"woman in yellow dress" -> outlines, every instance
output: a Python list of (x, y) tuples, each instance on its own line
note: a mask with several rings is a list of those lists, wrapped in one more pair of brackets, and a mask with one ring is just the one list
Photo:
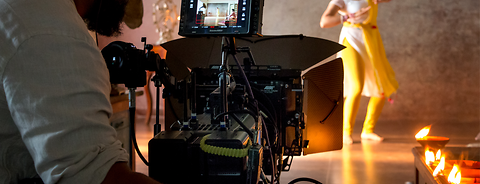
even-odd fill
[(362, 95), (370, 97), (367, 113), (361, 135), (362, 140), (370, 140), (381, 141), (384, 139), (373, 132), (376, 124), (386, 100), (398, 89), (398, 84), (395, 78), (395, 75), (386, 57), (379, 31), (376, 24), (376, 20), (378, 9), (378, 3), (387, 2), (391, 0), (332, 0), (322, 16), (320, 23), (321, 28), (328, 28), (343, 24), (339, 42), (347, 47), (338, 54), (343, 59), (345, 84), (344, 85), (345, 96), (344, 107), (344, 131), (343, 140), (344, 144), (352, 144), (352, 133), (361, 98)]

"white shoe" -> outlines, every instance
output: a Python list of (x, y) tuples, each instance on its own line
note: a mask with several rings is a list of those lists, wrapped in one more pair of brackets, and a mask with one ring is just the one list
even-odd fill
[(353, 141), (351, 136), (349, 135), (343, 135), (343, 144), (348, 144), (349, 145), (353, 144)]
[(377, 135), (378, 134), (372, 133), (362, 133), (361, 136), (362, 140), (368, 140), (379, 141), (383, 141), (384, 138)]

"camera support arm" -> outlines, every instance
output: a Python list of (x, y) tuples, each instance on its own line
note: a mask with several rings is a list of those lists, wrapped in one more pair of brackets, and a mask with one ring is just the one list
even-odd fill
[(156, 121), (154, 127), (154, 136), (159, 133), (160, 133), (161, 129), (161, 126), (159, 122), (160, 117), (159, 119), (160, 110), (159, 112), (160, 96), (160, 87), (162, 86), (161, 77), (159, 74), (159, 72), (156, 72), (154, 77), (151, 80), (154, 82), (154, 86), (156, 87)]
[[(222, 63), (220, 68), (221, 72), (220, 77), (219, 75), (220, 93), (222, 98), (221, 107), (221, 113), (225, 113), (228, 112), (228, 101), (227, 86), (230, 80), (229, 78), (228, 69), (229, 71), (228, 64), (228, 55), (233, 55), (234, 57), (236, 53), (235, 38), (233, 37), (222, 37), (222, 42), (221, 46), (222, 52)], [(221, 117), (220, 124), (221, 128), (226, 130), (226, 123), (228, 120), (228, 115), (224, 115), (226, 116)]]

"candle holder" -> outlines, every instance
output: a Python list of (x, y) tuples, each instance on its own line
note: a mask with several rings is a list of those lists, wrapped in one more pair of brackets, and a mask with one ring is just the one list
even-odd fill
[(445, 137), (435, 136), (427, 136), (420, 138), (416, 139), (422, 146), (424, 149), (428, 147), (436, 150), (441, 149), (443, 149), (448, 142), (449, 142), (449, 138)]

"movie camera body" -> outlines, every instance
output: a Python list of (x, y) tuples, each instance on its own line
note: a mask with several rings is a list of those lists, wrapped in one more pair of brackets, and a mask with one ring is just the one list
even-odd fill
[[(143, 72), (152, 66), (157, 75), (153, 78), (156, 87), (164, 86), (163, 95), (165, 102), (165, 131), (160, 131), (159, 125), (155, 125), (155, 137), (149, 141), (149, 163), (145, 160), (137, 148), (137, 152), (149, 168), (149, 176), (163, 183), (279, 183), (280, 173), (289, 170), (294, 156), (305, 154), (341, 149), (342, 115), (342, 110), (343, 76), (341, 58), (315, 68), (302, 75), (302, 69), (285, 69), (277, 65), (256, 65), (250, 52), (249, 57), (245, 57), (241, 65), (236, 58), (236, 65), (211, 65), (207, 68), (203, 67), (192, 68), (187, 77), (175, 77), (169, 66), (182, 65), (181, 63), (169, 63), (147, 50), (134, 49), (131, 44), (114, 42), (102, 50), (112, 77), (126, 76), (142, 82), (143, 86), (146, 77)], [(119, 83), (130, 83), (129, 80), (110, 79)], [(134, 106), (130, 114), (130, 121), (134, 123)], [(159, 117), (158, 97), (157, 99), (157, 124)], [(229, 51), (231, 46), (224, 46), (224, 50)], [(324, 91), (325, 86), (334, 90)], [(307, 122), (309, 127), (316, 128), (307, 131)], [(131, 135), (135, 138), (133, 125)], [(116, 63), (120, 61), (128, 63)], [(134, 138), (133, 143), (137, 146)]]
[[(300, 70), (286, 69), (282, 70), (279, 66), (253, 66), (245, 71), (250, 82), (255, 99), (248, 96), (247, 90), (236, 66), (230, 66), (231, 85), (227, 93), (229, 111), (225, 129), (221, 125), (221, 118), (214, 118), (221, 116), (221, 98), (218, 77), (221, 73), (217, 64), (208, 68), (196, 68), (192, 70), (194, 78), (190, 86), (194, 98), (179, 101), (187, 102), (183, 105), (196, 106), (196, 115), (188, 117), (189, 125), (186, 129), (183, 124), (176, 124), (157, 135), (149, 142), (149, 156), (150, 160), (149, 175), (159, 181), (166, 183), (259, 183), (261, 175), (270, 175), (279, 176), (280, 172), (288, 167), (288, 159), (284, 160), (283, 156), (300, 155), (304, 142), (302, 138), (302, 132), (304, 125), (302, 110), (302, 92), (300, 82)], [(186, 101), (196, 99), (192, 104)], [(253, 100), (258, 104), (258, 109), (254, 105)], [(184, 177), (184, 172), (188, 173), (188, 177)], [(205, 144), (211, 147), (206, 149)], [(186, 113), (191, 115), (191, 110)], [(172, 103), (169, 99), (166, 103)]]
[[(144, 44), (145, 50), (138, 50), (131, 43), (113, 42), (101, 51), (105, 59), (110, 72), (112, 83), (124, 83), (130, 90), (130, 94), (134, 94), (134, 88), (146, 85), (145, 70), (155, 71), (156, 75), (152, 78), (157, 88), (157, 121), (154, 132), (154, 138), (149, 141), (148, 148), (149, 162), (145, 160), (136, 145), (134, 126), (131, 122), (131, 133), (132, 141), (140, 157), (149, 168), (149, 176), (165, 184), (176, 183), (206, 183), (211, 184), (230, 183), (235, 184), (280, 183), (280, 172), (289, 170), (294, 156), (311, 153), (342, 149), (342, 112), (335, 109), (342, 109), (343, 96), (343, 70), (340, 58), (322, 69), (316, 68), (302, 76), (302, 69), (287, 69), (277, 65), (257, 65), (249, 47), (236, 47), (235, 37), (261, 36), (263, 0), (182, 0), (179, 35), (190, 37), (222, 37), (221, 52), (222, 62), (205, 67), (188, 68), (181, 62), (167, 62), (151, 51), (152, 46)], [(164, 88), (162, 96), (165, 100), (165, 122), (164, 131), (160, 131), (159, 118), (159, 88), (162, 84)], [(248, 54), (240, 64), (236, 56), (238, 52), (244, 52)], [(324, 52), (324, 59), (342, 49), (337, 48)], [(134, 105), (130, 110), (130, 121), (134, 122)], [(326, 86), (333, 88), (333, 94), (321, 90)], [(230, 66), (227, 59), (234, 57), (235, 64)], [(306, 132), (307, 122), (315, 129)], [(189, 73), (180, 77), (173, 73)], [(329, 80), (321, 80), (323, 76), (328, 76)], [(304, 41), (304, 36), (300, 34), (299, 39)], [(275, 36), (264, 40), (275, 40)], [(185, 50), (183, 54), (194, 51)], [(312, 144), (314, 148), (308, 148)]]

